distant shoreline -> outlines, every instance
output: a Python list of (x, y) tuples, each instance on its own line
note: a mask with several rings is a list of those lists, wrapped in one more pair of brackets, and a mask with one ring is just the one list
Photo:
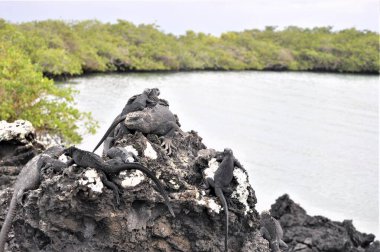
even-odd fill
[(104, 71), (106, 72), (98, 71), (91, 71), (85, 72), (81, 74), (75, 75), (70, 75), (66, 74), (60, 75), (53, 75), (49, 73), (44, 73), (44, 76), (59, 82), (59, 81), (63, 81), (68, 80), (74, 78), (91, 76), (105, 74), (103, 75), (116, 74), (129, 74), (133, 73), (133, 74), (137, 73), (146, 74), (153, 73), (151, 74), (158, 73), (168, 74), (175, 73), (182, 73), (205, 72), (235, 72), (233, 73), (240, 72), (263, 72), (286, 73), (315, 73), (336, 74), (345, 75), (368, 76), (380, 76), (380, 72), (343, 72), (335, 71), (313, 70), (288, 70), (290, 69), (285, 70), (271, 69), (260, 70), (256, 69), (236, 70), (212, 69), (194, 69), (190, 70), (139, 70), (117, 71)]
[(329, 27), (302, 28), (291, 26), (279, 31), (273, 26), (267, 26), (264, 30), (252, 29), (236, 32), (232, 31), (224, 33), (217, 37), (209, 34), (199, 33), (189, 30), (185, 35), (177, 36), (160, 31), (154, 24), (138, 25), (122, 20), (112, 24), (93, 20), (86, 20), (78, 22), (66, 22), (58, 20), (51, 20), (14, 24), (0, 19), (0, 41), (4, 50), (15, 50), (28, 58), (38, 71), (53, 79), (66, 78), (90, 73), (137, 72), (220, 71), (289, 71), (339, 73), (380, 74), (379, 56), (378, 33), (365, 30), (361, 31), (354, 28), (336, 31)]

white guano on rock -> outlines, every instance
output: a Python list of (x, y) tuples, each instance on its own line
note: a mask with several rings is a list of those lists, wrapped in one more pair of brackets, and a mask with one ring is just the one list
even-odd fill
[(205, 206), (212, 211), (219, 214), (222, 208), (219, 204), (217, 204), (215, 200), (206, 196), (200, 196), (202, 195), (204, 195), (204, 193), (202, 190), (200, 195), (199, 194), (198, 193), (197, 198), (201, 198), (196, 201), (198, 205), (202, 205)]
[(145, 150), (144, 151), (144, 156), (146, 157), (154, 160), (157, 159), (157, 154), (155, 150), (153, 148), (151, 144), (147, 141), (146, 144), (147, 146)]
[(17, 120), (12, 123), (9, 123), (3, 120), (4, 121), (0, 121), (0, 142), (3, 141), (8, 141), (14, 139), (19, 141), (22, 143), (28, 143), (29, 141), (25, 138), (26, 136), (31, 134), (35, 135), (35, 130), (31, 123), (29, 121), (23, 120)]
[(104, 187), (98, 174), (95, 169), (89, 168), (91, 169), (86, 170), (83, 176), (85, 177), (79, 180), (79, 184), (82, 185), (86, 186), (95, 192), (101, 193), (103, 188)]
[(128, 172), (124, 171), (119, 174), (119, 176), (122, 180), (121, 184), (123, 188), (133, 187), (138, 185), (139, 184), (145, 179), (144, 175), (141, 171), (137, 170), (133, 171), (130, 171), (127, 175), (127, 173)]
[(252, 211), (249, 206), (248, 201), (249, 193), (248, 189), (249, 187), (249, 183), (247, 174), (241, 169), (237, 167), (235, 167), (233, 174), (238, 183), (236, 190), (232, 193), (231, 197), (236, 199), (240, 201), (245, 207), (245, 212), (243, 213), (247, 214), (250, 211)]
[[(128, 145), (124, 147), (127, 152), (131, 153), (137, 157), (138, 156), (138, 152), (132, 145)], [(129, 157), (128, 158), (128, 162), (133, 162), (135, 161), (133, 157), (131, 156)]]
[(210, 166), (204, 170), (204, 174), (205, 178), (214, 178), (215, 173), (219, 166), (219, 163), (215, 160), (217, 159), (213, 158), (208, 162), (208, 166)]

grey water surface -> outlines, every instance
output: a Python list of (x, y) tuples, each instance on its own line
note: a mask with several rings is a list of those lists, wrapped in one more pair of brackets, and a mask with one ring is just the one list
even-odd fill
[(279, 195), (287, 193), (311, 215), (323, 215), (334, 220), (353, 219), (357, 230), (379, 234), (378, 110), (379, 77), (375, 76), (313, 73), (267, 72), (188, 72), (190, 73), (118, 74), (96, 75), (71, 79), (68, 84), (81, 92), (76, 97), (78, 108), (83, 111), (90, 111), (101, 126), (96, 135), (87, 135), (80, 147), (91, 151), (115, 117), (120, 113), (129, 97), (142, 92), (146, 87), (158, 87), (161, 91), (161, 97), (169, 101), (171, 110), (178, 115), (183, 129), (187, 131), (194, 129), (203, 137), (206, 146), (220, 150), (226, 147), (232, 148), (236, 156), (249, 172), (250, 180), (258, 199), (257, 210), (269, 209)]

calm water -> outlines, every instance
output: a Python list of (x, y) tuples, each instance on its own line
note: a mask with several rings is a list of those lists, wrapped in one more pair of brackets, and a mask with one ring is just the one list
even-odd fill
[(101, 127), (96, 135), (86, 137), (81, 147), (90, 150), (94, 147), (116, 115), (120, 113), (129, 97), (142, 92), (146, 87), (158, 87), (161, 91), (161, 97), (169, 101), (171, 110), (179, 116), (182, 127), (186, 132), (193, 129), (199, 132), (207, 146), (219, 150), (228, 147), (232, 148), (236, 156), (249, 172), (251, 183), (257, 194), (259, 211), (270, 208), (276, 198), (285, 193), (289, 193), (292, 199), (299, 203), (312, 215), (324, 215), (335, 220), (352, 219), (359, 230), (379, 234), (379, 193), (378, 150), (378, 76), (363, 76), (307, 73), (235, 72), (195, 72), (191, 73), (100, 75), (73, 79), (69, 82), (81, 92), (76, 98), (79, 109), (92, 112), (94, 117), (100, 122)]

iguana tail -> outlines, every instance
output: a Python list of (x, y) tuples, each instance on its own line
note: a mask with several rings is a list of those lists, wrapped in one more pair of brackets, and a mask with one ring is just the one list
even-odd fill
[(118, 116), (113, 122), (104, 135), (94, 149), (93, 152), (95, 152), (104, 141), (114, 129), (118, 124), (124, 120), (125, 120), (125, 119), (127, 115), (124, 115), (120, 117)]
[(169, 198), (163, 186), (156, 176), (149, 169), (138, 163), (128, 163), (126, 164), (121, 165), (114, 167), (112, 167), (112, 173), (118, 173), (125, 170), (130, 170), (134, 169), (139, 170), (146, 174), (147, 176), (153, 180), (162, 196), (163, 197), (168, 208), (173, 217), (175, 217), (175, 215), (169, 200)]
[(3, 252), (4, 250), (5, 243), (14, 218), (16, 213), (17, 200), (18, 190), (15, 190), (13, 194), (7, 214), (1, 229), (0, 236), (0, 252)]
[(228, 208), (227, 203), (221, 188), (217, 187), (215, 189), (215, 193), (216, 195), (220, 200), (223, 206), (225, 214), (225, 227), (226, 225), (225, 232), (225, 251), (227, 252), (228, 250)]

